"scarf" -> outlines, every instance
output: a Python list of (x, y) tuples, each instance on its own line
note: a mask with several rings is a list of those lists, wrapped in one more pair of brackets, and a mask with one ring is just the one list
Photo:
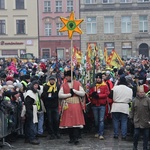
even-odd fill
[(47, 84), (49, 87), (48, 92), (53, 92), (51, 91), (56, 92), (57, 91), (56, 82), (52, 85), (51, 85), (49, 81)]
[(101, 85), (102, 86), (107, 84), (103, 81), (101, 84), (97, 83), (96, 86), (98, 89)]

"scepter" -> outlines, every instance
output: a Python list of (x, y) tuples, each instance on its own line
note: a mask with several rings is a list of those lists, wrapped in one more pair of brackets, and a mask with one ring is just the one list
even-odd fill
[(73, 42), (72, 37), (74, 32), (79, 32), (77, 33), (81, 34), (83, 33), (81, 29), (78, 27), (81, 22), (83, 22), (83, 19), (75, 19), (74, 12), (72, 11), (70, 15), (69, 20), (68, 18), (60, 17), (60, 19), (64, 24), (64, 25), (59, 31), (59, 32), (63, 32), (68, 31), (68, 38), (71, 39), (71, 84), (72, 86), (73, 77), (72, 62), (72, 56), (73, 46)]

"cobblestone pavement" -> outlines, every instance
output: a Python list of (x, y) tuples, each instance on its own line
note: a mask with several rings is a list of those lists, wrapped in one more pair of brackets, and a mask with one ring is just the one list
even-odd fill
[[(61, 135), (61, 139), (50, 140), (49, 141), (47, 137), (42, 138), (44, 137), (39, 138), (40, 144), (41, 145), (33, 145), (24, 143), (24, 139), (22, 138), (17, 139), (17, 141), (10, 144), (14, 146), (15, 147), (11, 149), (22, 150), (132, 150), (133, 144), (131, 136), (129, 141), (129, 136), (128, 139), (126, 141), (122, 140), (119, 136), (119, 139), (114, 139), (113, 136), (113, 129), (111, 128), (107, 128), (109, 129), (105, 129), (105, 136), (104, 134), (105, 139), (103, 140), (99, 140), (99, 139), (94, 137), (94, 133), (84, 133), (82, 134), (82, 138), (80, 139), (80, 143), (77, 145), (69, 144), (68, 142), (69, 138), (68, 138), (67, 134), (65, 134)], [(142, 141), (139, 141), (139, 150), (142, 150)], [(10, 148), (8, 146), (3, 146), (1, 149), (5, 150)]]

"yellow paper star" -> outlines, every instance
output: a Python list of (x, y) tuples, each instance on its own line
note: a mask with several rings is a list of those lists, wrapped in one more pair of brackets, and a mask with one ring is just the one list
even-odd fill
[(60, 18), (62, 22), (63, 22), (65, 26), (62, 27), (59, 31), (61, 32), (68, 31), (68, 35), (69, 39), (71, 39), (73, 34), (73, 32), (79, 32), (77, 33), (82, 34), (82, 30), (77, 26), (82, 22), (83, 22), (83, 19), (81, 19), (75, 20), (74, 16), (74, 12), (71, 12), (69, 19), (61, 17)]

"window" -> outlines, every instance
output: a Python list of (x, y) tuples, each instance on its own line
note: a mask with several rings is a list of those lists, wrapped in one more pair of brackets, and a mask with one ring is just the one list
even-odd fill
[(73, 11), (73, 0), (68, 0), (67, 3), (67, 12), (69, 12)]
[(120, 0), (120, 3), (132, 3), (132, 0)]
[(123, 42), (122, 45), (122, 56), (126, 61), (126, 59), (131, 57), (132, 51), (132, 43), (130, 42)]
[(6, 34), (6, 27), (5, 20), (0, 20), (0, 35), (5, 34)]
[(24, 0), (16, 0), (16, 9), (24, 9)]
[(106, 46), (107, 50), (108, 56), (110, 55), (113, 49), (115, 49), (115, 43), (113, 42), (105, 42), (104, 45), (105, 48)]
[(110, 16), (108, 17), (104, 17), (104, 33), (114, 33), (114, 17)]
[(56, 1), (56, 12), (62, 12), (62, 1)]
[(51, 10), (50, 1), (44, 1), (44, 12), (51, 12)]
[(50, 50), (48, 49), (42, 49), (42, 54), (43, 58), (49, 58), (50, 56)]
[(16, 31), (17, 33), (15, 34), (25, 34), (25, 20), (16, 20)]
[(139, 32), (148, 32), (148, 19), (147, 15), (142, 15), (144, 16), (139, 16)]
[(97, 32), (96, 18), (97, 17), (88, 17), (86, 20), (86, 33), (89, 34), (96, 34)]
[(138, 0), (138, 2), (140, 2), (144, 3), (145, 2), (149, 2), (149, 0)]
[(62, 28), (62, 23), (56, 23), (56, 27), (57, 33), (58, 36), (63, 35), (63, 33), (58, 31)]
[(51, 23), (45, 23), (45, 36), (50, 36), (51, 34)]
[(103, 3), (106, 4), (110, 3), (114, 3), (114, 0), (103, 0)]
[(129, 16), (123, 16), (121, 19), (121, 32), (124, 33), (131, 33), (131, 17)]
[(64, 57), (64, 49), (60, 48), (57, 48), (57, 53), (58, 57), (57, 55), (58, 59), (63, 59)]
[(85, 3), (88, 4), (95, 4), (96, 2), (96, 0), (85, 0)]
[(0, 0), (0, 9), (5, 9), (5, 0)]
[(14, 50), (13, 49), (9, 50), (2, 50), (2, 56), (10, 56), (11, 54), (11, 58), (13, 56), (18, 56), (18, 50)]

